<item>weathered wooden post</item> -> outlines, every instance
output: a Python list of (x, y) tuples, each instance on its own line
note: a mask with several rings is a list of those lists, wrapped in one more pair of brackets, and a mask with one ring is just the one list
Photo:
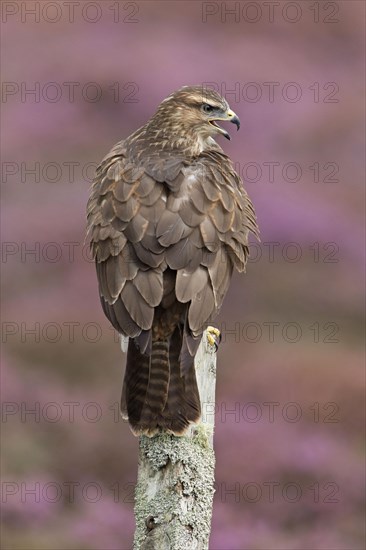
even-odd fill
[(139, 446), (139, 455), (138, 478), (135, 497), (135, 509), (136, 529), (134, 543), (134, 550), (208, 550), (211, 526), (212, 506), (214, 491), (214, 470), (215, 460), (213, 448), (214, 415), (215, 405), (216, 359), (215, 349), (208, 341), (205, 333), (196, 357), (195, 367), (202, 408), (202, 418), (199, 424), (191, 426), (187, 435), (180, 437), (164, 434), (149, 438), (145, 436), (140, 437)]

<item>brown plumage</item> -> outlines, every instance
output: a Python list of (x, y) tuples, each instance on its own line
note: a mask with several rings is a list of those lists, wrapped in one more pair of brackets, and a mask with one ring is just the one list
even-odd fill
[(101, 303), (105, 314), (118, 332), (129, 337), (126, 371), (122, 395), (122, 413), (128, 418), (134, 434), (153, 435), (162, 429), (180, 436), (191, 422), (198, 422), (200, 415), (200, 403), (194, 368), (194, 358), (204, 330), (220, 309), (234, 269), (244, 271), (248, 253), (248, 232), (258, 233), (253, 207), (231, 162), (212, 137), (220, 134), (230, 137), (216, 122), (227, 119), (239, 126), (239, 120), (222, 97), (215, 92), (195, 86), (182, 88), (163, 101), (154, 116), (141, 128), (113, 148), (98, 167), (87, 209), (91, 246), (95, 258)]

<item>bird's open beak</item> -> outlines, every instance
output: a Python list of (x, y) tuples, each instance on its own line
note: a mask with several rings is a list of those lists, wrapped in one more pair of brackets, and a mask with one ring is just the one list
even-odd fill
[(230, 109), (229, 109), (221, 119), (221, 117), (219, 118), (215, 117), (215, 119), (210, 120), (210, 123), (218, 129), (220, 133), (230, 140), (231, 138), (228, 132), (222, 128), (215, 122), (219, 121), (229, 121), (233, 123), (237, 126), (237, 130), (239, 130), (240, 126), (240, 121), (238, 117), (235, 113), (235, 112)]

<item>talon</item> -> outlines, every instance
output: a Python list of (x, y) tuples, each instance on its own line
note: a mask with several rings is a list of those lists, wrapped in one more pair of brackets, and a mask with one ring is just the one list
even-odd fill
[(207, 340), (210, 345), (214, 347), (215, 347), (215, 352), (217, 352), (219, 343), (220, 343), (221, 339), (221, 334), (219, 330), (215, 327), (211, 326), (207, 326)]

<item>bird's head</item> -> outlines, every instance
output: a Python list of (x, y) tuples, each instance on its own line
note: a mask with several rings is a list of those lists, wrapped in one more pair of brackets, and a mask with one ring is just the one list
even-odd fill
[(237, 115), (230, 108), (226, 100), (215, 91), (201, 86), (185, 86), (170, 95), (161, 103), (155, 116), (163, 127), (168, 123), (171, 133), (176, 135), (180, 133), (189, 134), (191, 138), (195, 138), (205, 141), (211, 137), (222, 135), (230, 140), (230, 136), (226, 130), (219, 125), (220, 122), (228, 121), (235, 124), (238, 130), (240, 127), (240, 121)]

